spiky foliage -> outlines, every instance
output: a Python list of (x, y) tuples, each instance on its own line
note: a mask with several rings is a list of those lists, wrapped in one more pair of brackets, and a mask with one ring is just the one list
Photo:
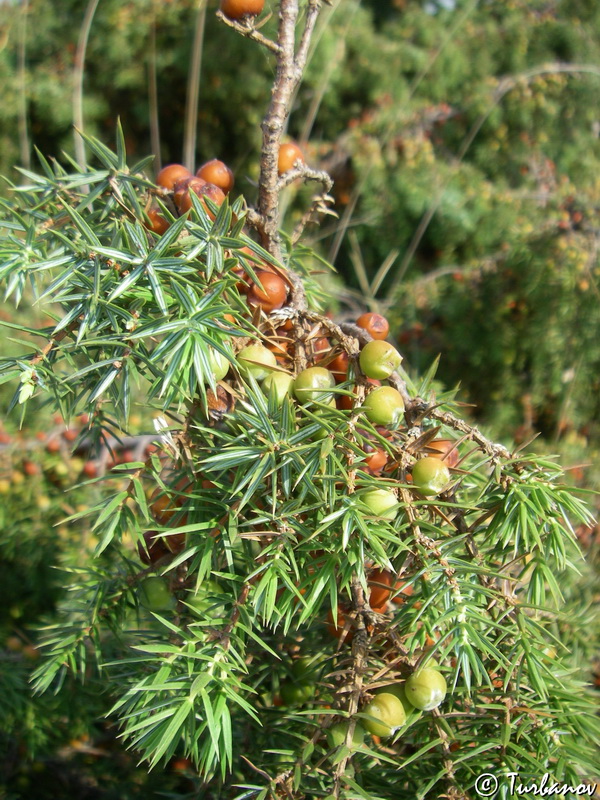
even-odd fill
[[(56, 326), (38, 332), (44, 345), (2, 362), (3, 377), (19, 381), (14, 402), (26, 406), (32, 396), (47, 395), (66, 417), (89, 413), (87, 437), (92, 443), (126, 429), (132, 394), (139, 393), (165, 418), (161, 449), (141, 461), (122, 465), (101, 479), (102, 500), (70, 518), (85, 519), (98, 539), (97, 556), (74, 569), (56, 620), (46, 627), (43, 662), (35, 674), (35, 689), (64, 691), (67, 682), (97, 674), (112, 697), (125, 740), (155, 766), (180, 751), (196, 762), (206, 789), (233, 797), (231, 769), (248, 796), (301, 796), (420, 797), (442, 787), (466, 797), (480, 772), (525, 770), (576, 783), (592, 771), (598, 721), (573, 656), (582, 618), (568, 617), (570, 600), (561, 594), (562, 575), (581, 566), (571, 525), (590, 518), (583, 503), (561, 484), (561, 471), (553, 461), (513, 456), (455, 416), (451, 396), (432, 396), (430, 375), (414, 384), (402, 371), (393, 380), (406, 398), (405, 423), (394, 430), (373, 427), (360, 408), (367, 384), (357, 364), (360, 341), (311, 309), (250, 314), (238, 287), (240, 263), (251, 273), (262, 258), (279, 270), (302, 268), (292, 250), (280, 266), (243, 232), (243, 202), (222, 205), (213, 222), (200, 202), (161, 237), (147, 230), (144, 209), (155, 188), (137, 165), (128, 170), (121, 142), (115, 155), (94, 140), (87, 140), (102, 168), (69, 172), (43, 161), (44, 175), (29, 174), (3, 212), (1, 276), (8, 295), (20, 302), (33, 297), (56, 311)], [(287, 398), (280, 405), (238, 366), (235, 353), (250, 341), (270, 342), (287, 318), (296, 356), (278, 369), (292, 372), (346, 350), (352, 358), (349, 378), (332, 392), (357, 398), (350, 410)], [(391, 741), (330, 749), (323, 732), (339, 716), (360, 720), (365, 699), (379, 687), (400, 681), (433, 656), (447, 679), (450, 694), (439, 710), (415, 713)], [(437, 497), (423, 497), (408, 480), (416, 457), (431, 453), (430, 443), (441, 431), (461, 455), (448, 487)], [(396, 576), (390, 600), (375, 611), (368, 605), (375, 566)], [(397, 513), (377, 518), (364, 501), (366, 490), (385, 487), (396, 494)], [(137, 551), (150, 531), (167, 545), (158, 559), (144, 567)], [(170, 602), (149, 601), (142, 588), (149, 575), (163, 576)], [(384, 476), (374, 476), (366, 464), (369, 443), (389, 457)], [(211, 352), (220, 351), (231, 363), (225, 380), (214, 381)], [(327, 334), (330, 351), (315, 354), (314, 340)], [(290, 701), (289, 685), (310, 688)]]

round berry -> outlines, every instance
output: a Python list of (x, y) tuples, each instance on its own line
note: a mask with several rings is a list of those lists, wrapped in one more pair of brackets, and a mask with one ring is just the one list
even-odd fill
[(345, 614), (343, 610), (338, 607), (336, 622), (334, 620), (332, 608), (329, 610), (327, 620), (327, 630), (333, 638), (342, 639), (345, 644), (351, 644), (354, 635), (353, 626), (353, 621), (349, 615)]
[[(328, 744), (330, 748), (338, 747), (344, 745), (346, 741), (349, 725), (349, 721), (342, 721), (334, 724), (327, 729), (326, 734)], [(358, 723), (356, 723), (354, 729), (349, 748), (354, 749), (359, 747), (364, 744), (365, 731), (363, 727)]]
[(220, 9), (224, 15), (231, 19), (237, 20), (242, 18), (247, 15), (251, 15), (255, 16), (263, 12), (264, 6), (264, 0), (221, 0)]
[(368, 585), (370, 590), (369, 601), (371, 608), (376, 609), (384, 608), (391, 595), (391, 589), (393, 582), (393, 574), (387, 570), (377, 569), (370, 573), (368, 580)]
[(281, 145), (279, 150), (278, 161), (278, 172), (280, 175), (292, 169), (297, 161), (304, 163), (304, 156), (299, 146), (294, 142), (289, 142)]
[(322, 665), (321, 660), (318, 656), (316, 659), (313, 657), (303, 656), (295, 660), (294, 660), (291, 667), (291, 671), (296, 681), (310, 682), (311, 679), (315, 677), (316, 674), (322, 670)]
[(180, 213), (182, 214), (190, 210), (193, 206), (191, 195), (193, 193), (199, 198), (210, 219), (214, 220), (216, 215), (211, 209), (206, 202), (206, 198), (210, 199), (219, 207), (225, 199), (225, 195), (220, 188), (212, 184), (206, 182), (199, 178), (192, 178), (188, 184), (187, 191), (183, 196), (178, 206)]
[(367, 343), (361, 351), (359, 361), (362, 372), (368, 377), (382, 380), (388, 378), (400, 365), (402, 361), (402, 357), (398, 351), (390, 344), (381, 340), (374, 340)]
[(293, 391), (296, 397), (301, 403), (314, 402), (328, 403), (332, 398), (330, 390), (335, 386), (335, 379), (330, 371), (321, 367), (312, 367), (301, 371), (294, 381)]
[(398, 501), (396, 496), (392, 491), (384, 489), (372, 489), (360, 494), (360, 499), (365, 503), (375, 516), (381, 517), (388, 520), (394, 520), (397, 514)]
[(290, 395), (293, 389), (294, 379), (290, 374), (278, 372), (272, 372), (262, 381), (262, 389), (268, 397), (273, 394), (277, 406), (282, 406), (285, 397)]
[(404, 410), (404, 403), (402, 397), (398, 391), (392, 387), (384, 386), (375, 389), (366, 396), (363, 406), (366, 415), (370, 422), (376, 425), (382, 425), (388, 427), (396, 427), (399, 423)]
[(448, 468), (444, 462), (437, 458), (427, 456), (417, 461), (412, 469), (412, 480), (414, 488), (418, 490), (422, 495), (429, 496), (437, 495), (446, 487), (450, 480), (450, 473)]
[(437, 458), (443, 461), (449, 469), (456, 466), (460, 458), (460, 455), (457, 448), (454, 447), (455, 441), (448, 439), (435, 439), (428, 444), (426, 449), (430, 457)]
[(218, 381), (223, 379), (229, 370), (230, 364), (229, 360), (221, 353), (213, 348), (209, 348), (208, 358), (209, 364), (214, 380)]
[(181, 207), (184, 202), (189, 202), (189, 189), (194, 187), (199, 188), (207, 183), (199, 178), (195, 178), (194, 175), (182, 178), (175, 183), (173, 189), (173, 201), (178, 210), (182, 213)]
[(329, 362), (328, 367), (329, 371), (333, 374), (337, 383), (341, 383), (347, 380), (349, 364), (349, 357), (346, 352), (342, 352)]
[(233, 187), (234, 183), (234, 176), (232, 170), (223, 162), (217, 159), (212, 159), (201, 166), (196, 172), (196, 176), (204, 180), (208, 183), (215, 185), (225, 194), (229, 193)]
[(169, 228), (171, 223), (163, 216), (161, 214), (159, 208), (152, 206), (147, 212), (149, 223), (146, 227), (150, 230), (159, 235), (164, 234)]
[(285, 705), (291, 705), (302, 704), (308, 701), (314, 695), (315, 687), (313, 683), (285, 681), (280, 685), (280, 695)]
[(216, 581), (210, 580), (204, 580), (197, 591), (188, 591), (183, 601), (192, 613), (198, 617), (221, 618), (226, 615), (226, 610), (224, 605), (218, 602), (217, 597), (223, 594), (223, 589)]
[(249, 306), (260, 306), (267, 313), (282, 307), (287, 299), (288, 287), (284, 279), (278, 275), (272, 272), (263, 270), (256, 271), (256, 276), (260, 284), (252, 284), (247, 295)]
[(275, 355), (267, 348), (260, 344), (255, 344), (244, 347), (237, 355), (237, 360), (239, 365), (242, 370), (251, 375), (258, 381), (265, 379), (272, 371), (272, 368), (277, 367), (277, 363)]
[(157, 185), (169, 190), (173, 190), (176, 183), (183, 179), (188, 179), (192, 177), (192, 173), (184, 165), (175, 163), (173, 164), (167, 165), (160, 170), (157, 176), (156, 181)]
[(394, 734), (394, 732), (404, 724), (406, 720), (406, 714), (401, 701), (393, 694), (387, 692), (383, 692), (379, 694), (361, 710), (370, 717), (363, 720), (364, 727), (372, 734), (382, 737), (388, 737)]
[(175, 600), (169, 589), (168, 581), (163, 578), (158, 576), (151, 576), (143, 579), (138, 588), (138, 595), (140, 604), (150, 611), (162, 611), (174, 609), (175, 604)]
[(147, 565), (153, 564), (166, 556), (170, 555), (170, 551), (163, 539), (156, 531), (148, 531), (143, 534), (144, 543), (138, 543), (138, 552), (141, 562)]
[(416, 708), (427, 711), (437, 708), (443, 701), (447, 693), (447, 684), (443, 675), (436, 669), (427, 667), (418, 671), (409, 677), (405, 684), (405, 691), (406, 697), (410, 704)]
[(388, 461), (388, 454), (381, 448), (374, 446), (367, 442), (366, 442), (361, 446), (366, 455), (366, 457), (363, 463), (366, 471), (373, 475), (380, 475)]
[(391, 599), (393, 603), (400, 605), (405, 602), (406, 597), (412, 596), (414, 589), (413, 585), (406, 585), (406, 581), (399, 579), (394, 583), (393, 591), (394, 589), (394, 594)]
[(389, 323), (385, 317), (379, 314), (373, 312), (369, 312), (360, 316), (356, 321), (356, 325), (367, 331), (374, 340), (385, 340), (389, 334)]

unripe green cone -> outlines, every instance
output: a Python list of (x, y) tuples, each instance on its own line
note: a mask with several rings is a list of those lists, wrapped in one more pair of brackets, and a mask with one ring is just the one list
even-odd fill
[(226, 375), (229, 370), (230, 364), (229, 360), (217, 350), (213, 348), (209, 349), (208, 359), (211, 371), (216, 382), (217, 381), (222, 380)]
[(287, 706), (306, 703), (314, 694), (315, 688), (314, 683), (286, 681), (280, 685), (280, 693), (283, 703)]
[[(350, 722), (346, 721), (341, 721), (328, 728), (326, 734), (328, 743), (330, 748), (342, 746), (345, 742)], [(350, 745), (350, 749), (354, 749), (361, 746), (364, 742), (365, 731), (363, 727), (357, 722), (355, 726)]]
[(416, 672), (408, 678), (405, 684), (405, 689), (406, 697), (410, 704), (419, 709), (427, 711), (437, 708), (443, 701), (447, 693), (447, 686), (446, 681), (442, 673), (435, 669), (426, 667)]
[(447, 485), (450, 481), (451, 477), (448, 468), (444, 462), (439, 459), (427, 456), (417, 461), (412, 469), (412, 480), (414, 488), (418, 490), (422, 495), (429, 496), (433, 496), (439, 494)]
[(220, 618), (225, 615), (225, 606), (219, 603), (215, 596), (223, 594), (223, 589), (217, 582), (210, 580), (205, 580), (199, 587), (197, 592), (193, 591), (189, 591), (183, 599), (186, 605), (190, 609), (191, 613), (199, 617)]
[(295, 397), (302, 403), (314, 402), (325, 403), (330, 403), (333, 398), (330, 391), (335, 385), (335, 379), (332, 373), (327, 369), (320, 367), (312, 367), (301, 371), (294, 381), (293, 389)]
[(396, 495), (391, 491), (384, 489), (372, 489), (360, 494), (360, 498), (376, 516), (389, 520), (394, 520), (397, 514), (398, 502)]
[(291, 395), (293, 388), (294, 378), (289, 374), (277, 372), (271, 372), (263, 381), (261, 385), (263, 390), (267, 396), (273, 394), (277, 406), (282, 406), (285, 397)]
[(237, 361), (241, 370), (251, 375), (258, 381), (265, 379), (277, 365), (276, 357), (272, 351), (260, 344), (253, 344), (242, 348), (237, 355)]
[(383, 340), (374, 340), (369, 342), (362, 348), (359, 359), (360, 367), (362, 371), (367, 377), (380, 380), (387, 379), (400, 365), (402, 361), (402, 357), (398, 351), (390, 344)]
[(366, 415), (370, 422), (376, 425), (381, 425), (387, 427), (397, 427), (404, 411), (404, 403), (402, 397), (398, 391), (392, 387), (387, 386), (383, 386), (375, 389), (368, 394), (363, 404)]
[(164, 578), (157, 576), (150, 576), (143, 579), (139, 585), (138, 590), (139, 603), (148, 610), (156, 612), (174, 609), (176, 602), (170, 591), (168, 583)]
[(370, 716), (362, 721), (366, 730), (375, 735), (382, 737), (390, 737), (400, 727), (404, 725), (406, 718), (405, 710), (400, 700), (395, 695), (385, 692), (379, 694), (362, 709), (363, 713)]

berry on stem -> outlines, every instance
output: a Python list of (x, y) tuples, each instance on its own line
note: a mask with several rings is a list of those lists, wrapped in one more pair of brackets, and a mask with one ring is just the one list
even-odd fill
[(264, 6), (264, 0), (221, 0), (220, 9), (224, 15), (231, 19), (238, 20), (247, 15), (255, 16), (263, 12)]
[(192, 208), (193, 204), (191, 196), (192, 193), (198, 197), (211, 220), (215, 219), (215, 213), (211, 210), (206, 202), (206, 197), (219, 206), (225, 201), (225, 195), (221, 189), (213, 184), (206, 182), (199, 178), (192, 178), (187, 187), (187, 191), (184, 193), (178, 206), (181, 215)]
[(397, 515), (398, 500), (394, 492), (384, 489), (372, 489), (361, 494), (360, 498), (375, 515), (384, 519), (390, 520), (394, 520)]
[(229, 370), (230, 364), (229, 360), (217, 350), (213, 348), (209, 348), (208, 359), (210, 367), (214, 380), (217, 381), (222, 380), (226, 375)]
[(282, 406), (285, 397), (291, 395), (293, 388), (294, 378), (289, 374), (281, 372), (272, 372), (262, 381), (262, 388), (267, 396), (274, 395), (277, 406)]
[(150, 230), (159, 235), (164, 234), (169, 228), (171, 223), (163, 216), (162, 216), (158, 207), (152, 206), (147, 212), (149, 223), (147, 226)]
[(334, 376), (337, 383), (342, 383), (348, 378), (349, 358), (347, 352), (341, 352), (331, 361), (329, 363), (327, 367)]
[(169, 190), (174, 190), (175, 184), (183, 179), (188, 179), (192, 177), (192, 173), (184, 165), (175, 163), (164, 166), (158, 173), (156, 180), (157, 185)]
[(389, 377), (400, 365), (402, 361), (402, 357), (398, 351), (390, 344), (381, 340), (374, 340), (367, 343), (361, 351), (359, 361), (361, 370), (368, 377), (383, 380)]
[(274, 353), (262, 344), (254, 344), (242, 348), (237, 355), (237, 360), (240, 367), (243, 371), (251, 375), (258, 381), (264, 380), (272, 371), (272, 369), (277, 367), (277, 362)]
[(217, 159), (212, 159), (201, 166), (196, 172), (196, 176), (221, 189), (224, 194), (228, 194), (234, 186), (234, 176), (232, 170), (223, 162)]
[(301, 148), (294, 142), (287, 142), (280, 146), (278, 157), (278, 172), (280, 175), (291, 170), (298, 161), (304, 163), (304, 158)]
[(332, 396), (328, 390), (332, 389), (335, 385), (335, 379), (330, 371), (321, 367), (312, 367), (302, 371), (295, 379), (293, 389), (295, 397), (302, 403), (313, 402), (318, 402), (325, 403), (329, 402)]
[(437, 669), (426, 667), (414, 673), (406, 680), (405, 687), (405, 691), (406, 697), (410, 704), (416, 708), (427, 711), (437, 708), (443, 701), (447, 693), (447, 684), (443, 675)]
[(178, 210), (181, 212), (181, 205), (186, 197), (189, 195), (189, 186), (195, 186), (199, 187), (206, 183), (202, 179), (196, 178), (190, 175), (177, 180), (173, 187), (173, 201)]
[(455, 441), (448, 439), (434, 439), (427, 445), (426, 449), (428, 456), (442, 460), (449, 469), (455, 467), (460, 459), (460, 455), (458, 449), (454, 447)]
[(412, 468), (412, 480), (414, 488), (423, 495), (428, 496), (433, 496), (442, 492), (450, 480), (450, 473), (448, 468), (444, 462), (438, 458), (427, 456), (418, 460)]
[(389, 334), (389, 323), (385, 317), (374, 312), (367, 312), (359, 317), (356, 321), (356, 325), (366, 330), (374, 340), (385, 340)]
[[(330, 748), (338, 747), (344, 745), (346, 740), (349, 726), (349, 721), (341, 721), (334, 724), (327, 729), (326, 734), (328, 744)], [(365, 731), (363, 727), (358, 723), (356, 723), (354, 729), (350, 744), (350, 749), (354, 749), (359, 747), (364, 743)]]
[(363, 720), (364, 727), (372, 734), (382, 737), (388, 737), (394, 734), (394, 732), (404, 724), (406, 720), (406, 714), (401, 701), (394, 695), (388, 692), (383, 692), (379, 694), (362, 709), (363, 713), (370, 717)]
[(314, 695), (315, 687), (314, 683), (285, 681), (280, 685), (280, 696), (286, 706), (306, 703)]
[(150, 576), (143, 579), (139, 585), (138, 590), (138, 595), (140, 604), (150, 611), (164, 611), (173, 609), (176, 601), (169, 589), (168, 582), (163, 578), (159, 576)]
[(247, 298), (249, 306), (260, 306), (267, 313), (282, 307), (287, 299), (288, 291), (288, 287), (283, 278), (271, 271), (260, 270), (255, 273), (260, 284), (252, 284), (248, 292)]
[(384, 570), (378, 568), (371, 572), (368, 579), (368, 585), (370, 590), (369, 601), (371, 608), (376, 609), (383, 608), (389, 599), (393, 582), (393, 576), (391, 572)]
[(404, 403), (402, 397), (398, 391), (392, 387), (386, 386), (382, 386), (369, 393), (365, 399), (363, 406), (368, 420), (376, 425), (382, 425), (388, 427), (396, 427), (399, 423), (404, 410)]

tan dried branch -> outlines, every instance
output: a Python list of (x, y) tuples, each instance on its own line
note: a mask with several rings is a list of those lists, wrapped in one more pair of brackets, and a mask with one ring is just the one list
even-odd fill
[[(260, 44), (276, 54), (280, 53), (280, 47), (278, 43), (263, 35), (258, 29), (253, 18), (248, 17), (243, 21), (232, 20), (225, 15), (222, 11), (218, 10), (215, 15), (225, 24), (235, 30), (242, 35)], [(265, 18), (261, 25), (267, 20)]]

